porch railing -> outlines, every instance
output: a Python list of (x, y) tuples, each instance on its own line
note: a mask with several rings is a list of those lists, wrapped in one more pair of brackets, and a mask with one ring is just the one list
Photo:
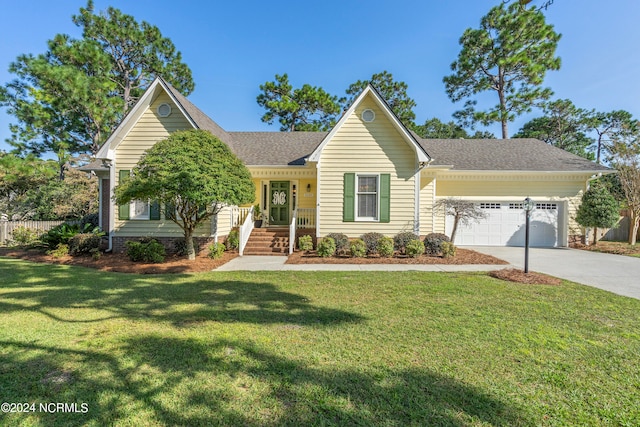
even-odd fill
[(242, 256), (246, 245), (248, 241), (254, 227), (253, 214), (253, 207), (250, 207), (241, 226), (239, 228), (239, 255)]
[(315, 222), (316, 222), (316, 208), (301, 208), (296, 210), (296, 212), (294, 215), (297, 219), (296, 226), (297, 224), (297, 228), (315, 228), (316, 226)]
[(289, 227), (289, 256), (293, 253), (295, 245), (296, 236), (297, 220), (297, 210), (294, 210), (292, 217), (292, 220)]
[(233, 206), (230, 210), (231, 219), (230, 223), (232, 228), (237, 227), (244, 223), (247, 216), (251, 217), (253, 216), (248, 214), (253, 211), (253, 207), (241, 207)]

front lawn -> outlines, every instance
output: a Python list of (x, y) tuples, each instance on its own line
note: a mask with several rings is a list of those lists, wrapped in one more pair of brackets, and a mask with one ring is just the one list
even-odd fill
[[(414, 426), (431, 425), (640, 425), (640, 370), (637, 363), (640, 352), (640, 301), (565, 282), (561, 286), (518, 285), (479, 274), (402, 272), (264, 272), (212, 273), (145, 276), (103, 272), (73, 266), (36, 264), (0, 257), (0, 402), (37, 403), (33, 413), (0, 413), (0, 425), (186, 425), (299, 426), (313, 425)], [(40, 410), (39, 403), (77, 403), (49, 414)]]

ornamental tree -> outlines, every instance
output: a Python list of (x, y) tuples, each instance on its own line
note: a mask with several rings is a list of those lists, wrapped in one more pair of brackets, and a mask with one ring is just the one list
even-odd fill
[(581, 204), (577, 211), (576, 220), (582, 227), (594, 228), (594, 238), (592, 244), (596, 246), (598, 239), (597, 232), (598, 228), (611, 228), (619, 221), (619, 207), (617, 202), (614, 197), (610, 194), (604, 185), (597, 181), (594, 181), (583, 195)]
[[(451, 66), (453, 73), (443, 78), (448, 95), (454, 103), (468, 98), (462, 111), (455, 112), (455, 116), (465, 125), (472, 125), (479, 122), (486, 126), (497, 121), (502, 125), (502, 138), (508, 138), (508, 122), (514, 120), (517, 116), (529, 111), (539, 102), (547, 99), (553, 94), (550, 89), (541, 87), (547, 70), (556, 70), (560, 68), (560, 58), (554, 55), (560, 35), (554, 31), (553, 26), (546, 23), (542, 12), (534, 8), (525, 9), (515, 2), (507, 6), (503, 3), (491, 9), (487, 15), (482, 18), (479, 29), (466, 29), (459, 41), (462, 48), (457, 59)], [(476, 107), (477, 101), (469, 98), (486, 91), (495, 92), (498, 98), (498, 104), (483, 111)]]
[(437, 209), (444, 209), (446, 215), (450, 215), (453, 216), (453, 226), (450, 238), (454, 243), (457, 230), (459, 225), (468, 225), (472, 222), (477, 221), (486, 217), (485, 212), (480, 209), (474, 202), (455, 198), (440, 199), (434, 206)]
[(214, 216), (226, 205), (237, 205), (253, 203), (255, 195), (255, 187), (248, 169), (231, 151), (227, 145), (207, 131), (200, 130), (177, 131), (165, 139), (157, 143), (145, 153), (133, 171), (131, 177), (115, 187), (115, 199), (117, 204), (125, 204), (135, 200), (154, 200), (165, 206), (165, 216), (183, 229), (186, 245), (186, 250), (189, 261), (195, 259), (193, 236), (196, 227)]
[(638, 231), (640, 224), (640, 130), (633, 135), (628, 135), (626, 138), (615, 141), (611, 149), (611, 163), (617, 170), (620, 183), (624, 196), (624, 203), (630, 214), (630, 225), (629, 242), (632, 246), (636, 244)]

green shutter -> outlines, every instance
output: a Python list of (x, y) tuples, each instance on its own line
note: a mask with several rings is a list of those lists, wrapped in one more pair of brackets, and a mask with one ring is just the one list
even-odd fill
[(344, 185), (343, 192), (344, 196), (343, 207), (343, 222), (353, 222), (355, 219), (355, 173), (344, 173)]
[(150, 204), (150, 220), (160, 220), (160, 204), (158, 200), (153, 200)]
[(390, 174), (381, 174), (380, 177), (380, 223), (390, 223)]
[[(130, 205), (128, 202), (127, 204), (119, 205), (118, 210), (118, 220), (126, 220), (130, 219)], [(123, 180), (130, 176), (130, 170), (119, 170), (119, 180), (118, 185), (122, 184)]]

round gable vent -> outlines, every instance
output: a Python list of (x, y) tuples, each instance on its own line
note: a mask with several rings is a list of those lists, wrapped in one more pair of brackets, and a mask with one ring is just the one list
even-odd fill
[(170, 105), (166, 103), (165, 103), (158, 105), (157, 112), (160, 117), (167, 117), (171, 114), (171, 110), (172, 110)]
[(373, 110), (369, 109), (365, 109), (362, 113), (362, 120), (365, 122), (370, 122), (374, 121), (375, 117), (375, 113)]

